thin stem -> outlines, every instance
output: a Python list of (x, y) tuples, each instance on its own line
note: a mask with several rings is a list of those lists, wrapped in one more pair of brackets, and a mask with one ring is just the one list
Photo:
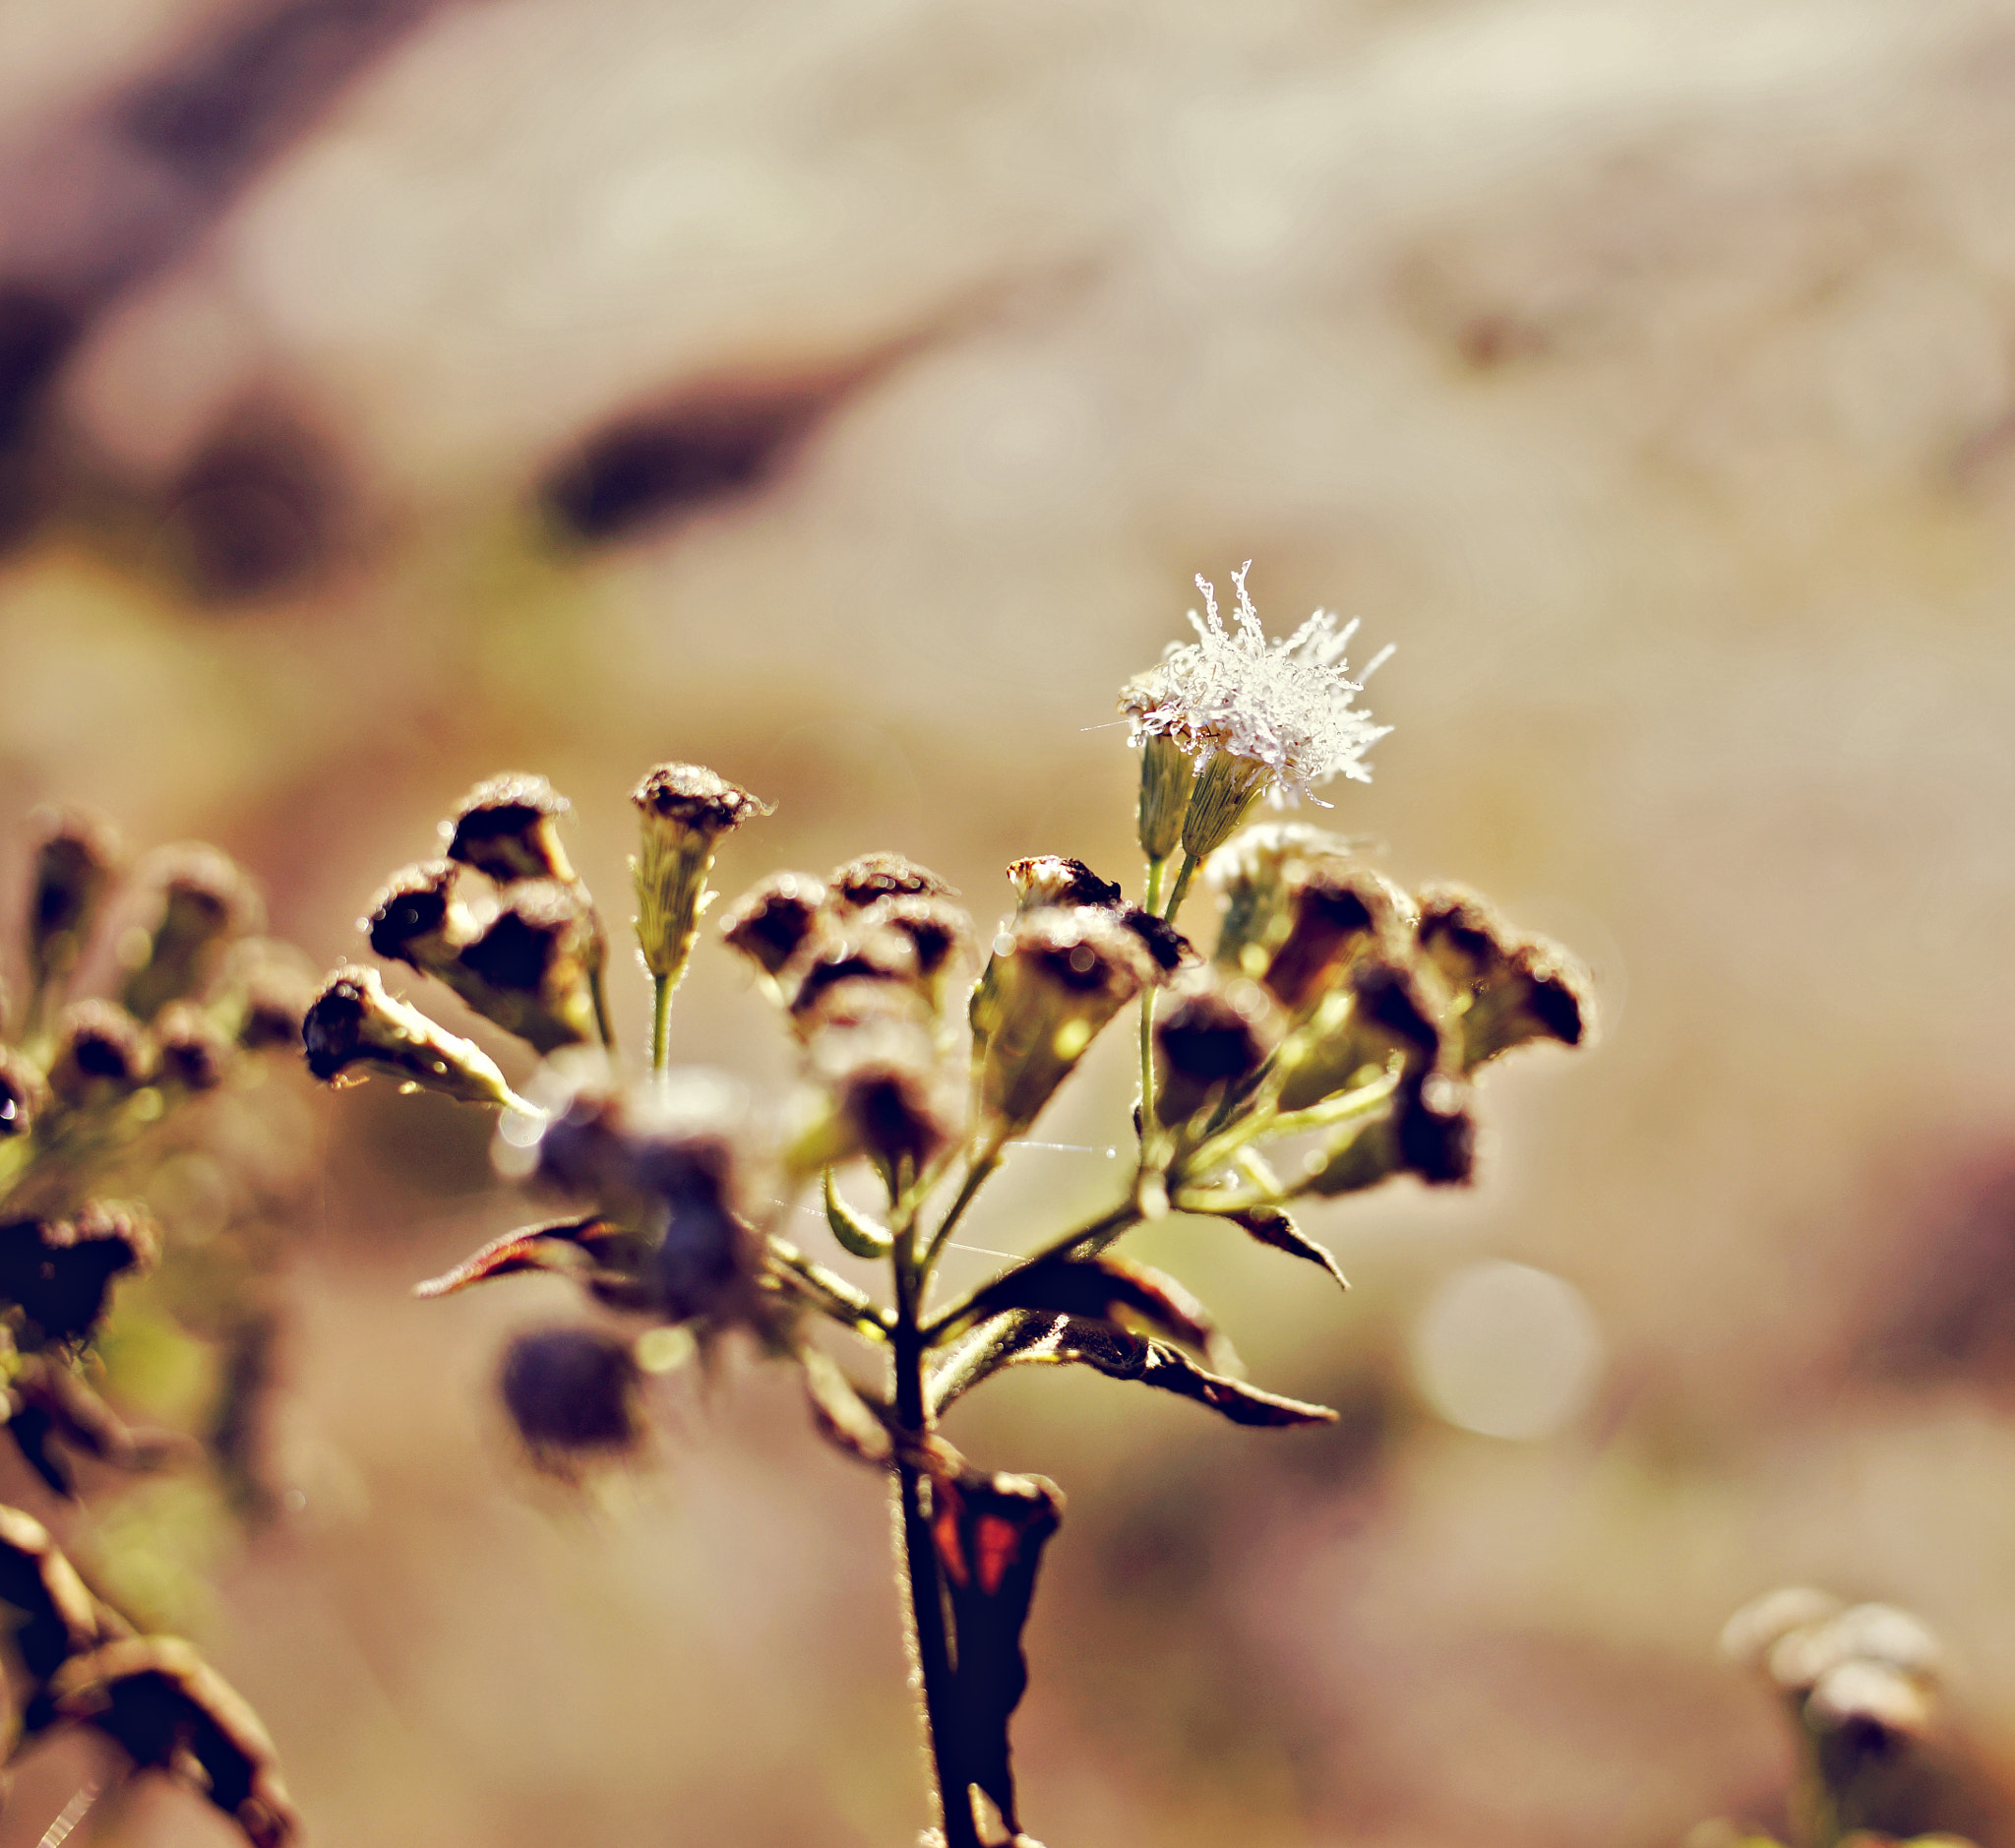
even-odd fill
[(896, 1468), (902, 1576), (907, 1587), (909, 1628), (922, 1686), (922, 1713), (933, 1769), (934, 1797), (946, 1848), (981, 1848), (972, 1813), (970, 1781), (960, 1766), (951, 1646), (938, 1558), (931, 1532), (924, 1476), (916, 1460), (928, 1440), (932, 1420), (925, 1392), (925, 1345), (918, 1318), (924, 1267), (916, 1263), (913, 1227), (905, 1225), (898, 1234), (892, 1258), (897, 1302), (892, 1335), (895, 1413), (905, 1442), (898, 1443)]
[[(1042, 1262), (1070, 1255), (1089, 1257), (1097, 1255), (1144, 1216), (1137, 1199), (1130, 1197), (1099, 1218), (1064, 1234), (1014, 1263), (1000, 1275), (1007, 1275)], [(982, 1292), (1000, 1280), (999, 1275), (964, 1295), (922, 1329), (926, 1345), (936, 1345), (955, 1329)]]
[(928, 1246), (921, 1264), (918, 1282), (918, 1295), (921, 1299), (932, 1271), (952, 1230), (982, 1187), (1000, 1165), (1003, 1152), (1000, 1143), (994, 1143), (981, 1152), (976, 1151), (970, 1158), (968, 1169), (959, 1191)]
[[(1157, 989), (1151, 984), (1143, 990), (1140, 1000), (1139, 1048), (1140, 1086), (1139, 1101), (1139, 1137), (1143, 1166), (1146, 1158), (1146, 1145), (1154, 1111), (1153, 1027)], [(1142, 908), (1150, 914), (1158, 914), (1167, 857), (1148, 861)]]
[(589, 969), (590, 992), (595, 1015), (598, 1033), (605, 1050), (612, 1054), (616, 1051), (615, 1029), (606, 992), (604, 961), (598, 958)]
[(653, 1008), (651, 1045), (651, 1067), (653, 1074), (663, 1075), (667, 1065), (668, 1018), (674, 980), (670, 975), (653, 975)]
[(788, 1242), (771, 1233), (767, 1241), (769, 1254), (794, 1289), (831, 1319), (873, 1340), (885, 1342), (889, 1339), (889, 1318), (864, 1292), (822, 1265)]
[(1196, 867), (1200, 864), (1199, 858), (1185, 847), (1181, 864), (1166, 905), (1160, 913), (1164, 921), (1172, 924), (1185, 899)]

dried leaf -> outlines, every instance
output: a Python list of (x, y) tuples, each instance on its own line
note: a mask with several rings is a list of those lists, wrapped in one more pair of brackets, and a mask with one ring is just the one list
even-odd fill
[(1259, 1243), (1314, 1263), (1327, 1271), (1343, 1289), (1351, 1287), (1332, 1254), (1325, 1248), (1303, 1235), (1290, 1215), (1278, 1206), (1261, 1204), (1224, 1215)]
[(1197, 1347), (1218, 1357), (1224, 1353), (1218, 1328), (1200, 1302), (1178, 1281), (1150, 1267), (1106, 1255), (1088, 1260), (1049, 1259), (1011, 1270), (974, 1297), (959, 1322), (967, 1324), (1009, 1310), (1022, 1309), (1108, 1323), (1123, 1327), (1135, 1323), (1175, 1341)]
[(254, 1848), (283, 1848), (298, 1835), (299, 1821), (279, 1777), (274, 1746), (251, 1708), (187, 1643), (171, 1638), (134, 1638), (116, 1641), (66, 1662), (51, 1681), (57, 1717), (92, 1725), (119, 1744), (138, 1767), (161, 1769), (191, 1785), (237, 1823)]
[(808, 1348), (799, 1351), (808, 1398), (817, 1428), (836, 1448), (871, 1466), (885, 1467), (892, 1457), (892, 1445), (887, 1429), (860, 1389), (832, 1360), (818, 1349)]
[(75, 1491), (67, 1464), (47, 1449), (50, 1438), (59, 1438), (71, 1448), (121, 1469), (144, 1472), (200, 1457), (202, 1448), (183, 1434), (153, 1429), (132, 1430), (64, 1361), (52, 1355), (24, 1356), (10, 1387), (13, 1407), (6, 1428), (24, 1458), (55, 1493), (69, 1498)]
[(887, 1256), (892, 1244), (891, 1234), (852, 1208), (837, 1193), (832, 1170), (828, 1166), (824, 1176), (824, 1201), (828, 1224), (837, 1242), (851, 1255), (867, 1260), (878, 1260)]
[(1203, 1403), (1236, 1424), (1258, 1427), (1288, 1427), (1335, 1421), (1337, 1414), (1329, 1408), (1272, 1394), (1205, 1370), (1166, 1343), (1130, 1334), (1109, 1323), (1059, 1315), (1045, 1328), (1036, 1318), (1011, 1333), (1008, 1347), (985, 1371), (1012, 1364), (1083, 1364), (1116, 1379), (1133, 1381)]
[(619, 1232), (605, 1220), (594, 1215), (520, 1228), (491, 1241), (451, 1270), (415, 1286), (414, 1295), (431, 1298), (453, 1293), (493, 1277), (534, 1269), (571, 1271), (582, 1267), (577, 1253), (585, 1254), (592, 1263), (604, 1263)]
[(991, 1798), (1009, 1831), (1018, 1837), (1008, 1727), (1029, 1680), (1021, 1640), (1044, 1546), (1060, 1525), (1064, 1500), (1052, 1484), (1039, 1477), (963, 1471), (931, 1479), (932, 1537), (949, 1596), (956, 1652), (954, 1694), (959, 1730), (955, 1758), (965, 1778)]
[(45, 1682), (70, 1656), (91, 1649), (99, 1639), (94, 1601), (76, 1571), (40, 1523), (19, 1509), (0, 1506), (0, 1599), (14, 1614), (9, 1629), (22, 1665), (36, 1683)]

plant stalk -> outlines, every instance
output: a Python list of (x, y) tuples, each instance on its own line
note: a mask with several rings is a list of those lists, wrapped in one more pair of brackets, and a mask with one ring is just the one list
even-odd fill
[(920, 1324), (921, 1268), (915, 1261), (913, 1228), (903, 1227), (892, 1256), (896, 1290), (896, 1319), (892, 1335), (895, 1413), (902, 1436), (896, 1462), (902, 1576), (907, 1588), (910, 1636), (921, 1679), (923, 1718), (933, 1772), (934, 1798), (946, 1848), (981, 1848), (972, 1813), (970, 1782), (958, 1763), (958, 1732), (951, 1651), (940, 1567), (930, 1527), (923, 1472), (916, 1460), (929, 1438), (931, 1419), (925, 1392), (925, 1345)]
[(654, 1075), (662, 1075), (666, 1069), (668, 1053), (668, 1018), (673, 987), (673, 978), (666, 975), (653, 975), (653, 1006), (651, 1047), (651, 1068)]

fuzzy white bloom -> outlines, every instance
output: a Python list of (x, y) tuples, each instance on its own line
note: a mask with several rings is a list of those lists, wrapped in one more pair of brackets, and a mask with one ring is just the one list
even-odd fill
[(1218, 750), (1265, 765), (1274, 801), (1297, 800), (1336, 775), (1369, 782), (1372, 772), (1362, 760), (1372, 744), (1388, 732), (1351, 704), (1365, 680), (1393, 652), (1388, 646), (1353, 680), (1343, 651), (1359, 626), (1355, 620), (1338, 628), (1335, 614), (1318, 609), (1290, 639), (1269, 643), (1246, 588), (1249, 561), (1233, 574), (1238, 599), (1234, 630), (1224, 627), (1210, 582), (1194, 580), (1206, 600), (1207, 618), (1189, 612), (1198, 640), (1191, 645), (1171, 644), (1162, 661), (1131, 681), (1122, 692), (1121, 708), (1132, 719), (1131, 743), (1166, 734), (1196, 760), (1199, 770)]

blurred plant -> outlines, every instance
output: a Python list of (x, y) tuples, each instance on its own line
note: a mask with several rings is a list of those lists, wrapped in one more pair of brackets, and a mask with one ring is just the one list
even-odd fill
[[(1871, 1603), (1849, 1606), (1820, 1589), (1790, 1587), (1761, 1596), (1732, 1617), (1720, 1638), (1723, 1657), (1756, 1676), (1773, 1694), (1795, 1731), (1799, 1769), (1791, 1807), (1794, 1839), (1809, 1848), (1869, 1848), (1906, 1838), (1921, 1848), (1969, 1848), (1968, 1838), (1994, 1839), (1992, 1815), (2007, 1812), (2006, 1796), (1990, 1791), (1987, 1769), (1974, 1758), (1941, 1709), (1942, 1650), (1921, 1620), (1893, 1606)], [(1692, 1831), (1689, 1848), (1777, 1848), (1764, 1831), (1719, 1820)]]
[[(521, 1098), (490, 1058), (350, 964), (334, 972), (304, 1026), (310, 1069), (337, 1084), (378, 1074), (499, 1110), (499, 1166), (569, 1201), (569, 1212), (500, 1237), (421, 1292), (439, 1296), (515, 1270), (557, 1269), (641, 1331), (628, 1340), (596, 1325), (538, 1329), (511, 1344), (501, 1395), (535, 1460), (568, 1475), (638, 1444), (644, 1379), (738, 1328), (800, 1370), (817, 1426), (836, 1447), (894, 1479), (900, 1553), (944, 1848), (1007, 1839), (1024, 1847), (1009, 1765), (1008, 1722), (1027, 1682), (1021, 1636), (1044, 1548), (1060, 1523), (1064, 1499), (1043, 1477), (986, 1471), (957, 1454), (939, 1426), (954, 1401), (1008, 1366), (1074, 1364), (1184, 1396), (1245, 1426), (1307, 1426), (1335, 1414), (1245, 1384), (1211, 1317), (1179, 1282), (1110, 1250), (1130, 1229), (1174, 1211), (1209, 1216), (1343, 1279), (1286, 1208), (1411, 1174), (1434, 1186), (1467, 1182), (1473, 1162), (1472, 1078), (1481, 1064), (1533, 1039), (1579, 1044), (1590, 1026), (1586, 978), (1555, 947), (1513, 933), (1482, 899), (1445, 888), (1410, 895), (1330, 835), (1279, 822), (1237, 832), (1262, 794), (1297, 796), (1336, 773), (1359, 777), (1377, 729), (1355, 708), (1332, 619), (1320, 613), (1284, 646), (1266, 643), (1240, 572), (1237, 636), (1223, 630), (1207, 584), (1208, 622), (1122, 694), (1142, 761), (1138, 832), (1147, 862), (1142, 905), (1075, 860), (1041, 855), (1008, 868), (1016, 899), (968, 990), (973, 928), (943, 880), (893, 853), (765, 880), (728, 909), (719, 926), (798, 1044), (804, 1083), (759, 1154), (721, 1080), (668, 1067), (667, 1007), (692, 955), (719, 841), (768, 807), (706, 768), (662, 764), (638, 785), (637, 936), (654, 990), (649, 1082), (620, 1079), (596, 984), (606, 932), (551, 831), (562, 804), (537, 777), (506, 776), (476, 788), (445, 829), (449, 856), (395, 875), (364, 925), (373, 952), (436, 978), (549, 1060)], [(1090, 1222), (1053, 1231), (984, 1286), (935, 1303), (933, 1277), (948, 1240), (1013, 1140), (1026, 1135), (1100, 1031), (1133, 1002), (1141, 1011), (1137, 1162), (1120, 1199)], [(816, 1187), (838, 1247), (888, 1268), (888, 1298), (878, 1301), (780, 1235), (803, 1190)], [(1175, 927), (1199, 867), (1224, 900), (1217, 945), (1206, 958)], [(827, 1323), (873, 1351), (880, 1377), (864, 1385), (813, 1337)], [(841, 1191), (843, 1172), (872, 1178), (873, 1210)]]
[[(162, 848), (142, 861), (121, 899), (119, 836), (103, 819), (75, 812), (39, 816), (23, 943), (26, 1000), (5, 1012), (9, 1041), (0, 1050), (0, 1407), (14, 1448), (60, 1505), (76, 1504), (80, 1461), (140, 1473), (204, 1454), (190, 1435), (131, 1428), (94, 1389), (105, 1351), (180, 1341), (162, 1302), (222, 1348), (220, 1390), (203, 1435), (225, 1491), (250, 1510), (264, 1495), (254, 1442), (274, 1324), (262, 1291), (273, 1254), (260, 1205), (280, 1180), (243, 1115), (271, 1049), (296, 1043), (313, 981), (293, 952), (253, 936), (262, 918), (258, 897), (240, 869), (211, 847)], [(130, 1619), (90, 1589), (41, 1524), (18, 1509), (0, 1508), (0, 1603), (8, 1607), (14, 1681), (9, 1759), (65, 1724), (86, 1724), (120, 1745), (133, 1771), (159, 1769), (207, 1797), (262, 1848), (288, 1841), (296, 1826), (267, 1738), (249, 1709), (182, 1640), (139, 1634)], [(154, 1304), (120, 1319), (112, 1315), (113, 1283), (152, 1271), (163, 1244), (158, 1220), (202, 1222), (153, 1290)], [(116, 997), (71, 998), (82, 971), (109, 963)], [(102, 1561), (114, 1580), (134, 1562)]]

